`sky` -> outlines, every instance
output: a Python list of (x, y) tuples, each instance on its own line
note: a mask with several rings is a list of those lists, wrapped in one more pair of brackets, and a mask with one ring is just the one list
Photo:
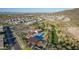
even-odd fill
[(0, 12), (19, 12), (30, 13), (34, 13), (38, 12), (40, 13), (47, 12), (45, 13), (50, 12), (57, 12), (61, 11), (68, 10), (68, 8), (0, 8)]

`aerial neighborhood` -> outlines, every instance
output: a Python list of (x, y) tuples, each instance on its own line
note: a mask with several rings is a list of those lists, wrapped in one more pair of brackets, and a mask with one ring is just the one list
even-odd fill
[[(17, 14), (19, 13), (13, 14), (0, 14), (0, 50), (78, 50), (79, 48), (79, 39), (78, 41), (79, 37), (78, 38), (79, 31), (79, 26), (78, 28), (79, 24), (77, 19), (78, 19), (77, 15), (76, 17), (75, 14), (72, 10), (72, 14), (71, 12), (69, 15), (70, 9), (69, 12), (67, 12), (68, 10), (64, 12), (50, 13), (24, 13), (20, 14), (22, 13)], [(74, 11), (77, 9), (73, 9)], [(74, 15), (72, 15), (73, 12)], [(77, 20), (74, 20), (75, 19)]]

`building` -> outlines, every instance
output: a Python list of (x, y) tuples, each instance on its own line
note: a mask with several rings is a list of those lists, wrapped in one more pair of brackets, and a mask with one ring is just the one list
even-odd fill
[[(29, 38), (28, 40), (30, 40), (28, 41), (30, 46), (32, 46), (34, 50), (34, 47), (36, 47), (36, 46), (39, 47), (41, 49), (45, 48), (47, 44), (47, 40), (45, 36), (46, 36), (46, 33), (43, 32), (38, 34), (39, 34)], [(33, 46), (35, 46), (33, 47)], [(42, 48), (41, 48), (42, 47)]]
[(3, 26), (0, 26), (0, 32), (3, 32)]
[(10, 27), (8, 26), (4, 26), (3, 29), (5, 38), (7, 41), (6, 42), (11, 46), (13, 46), (15, 43), (15, 37), (13, 36), (13, 32), (12, 32)]

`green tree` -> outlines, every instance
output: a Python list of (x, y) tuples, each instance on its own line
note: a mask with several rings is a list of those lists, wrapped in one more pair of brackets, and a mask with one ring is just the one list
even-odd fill
[(51, 36), (51, 43), (53, 44), (57, 44), (58, 41), (58, 37), (56, 31), (55, 26), (52, 27)]

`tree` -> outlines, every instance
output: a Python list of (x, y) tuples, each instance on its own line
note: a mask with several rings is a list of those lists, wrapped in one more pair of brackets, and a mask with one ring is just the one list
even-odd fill
[(58, 40), (58, 35), (57, 37), (55, 26), (52, 27), (51, 36), (51, 43), (53, 44), (57, 44)]

